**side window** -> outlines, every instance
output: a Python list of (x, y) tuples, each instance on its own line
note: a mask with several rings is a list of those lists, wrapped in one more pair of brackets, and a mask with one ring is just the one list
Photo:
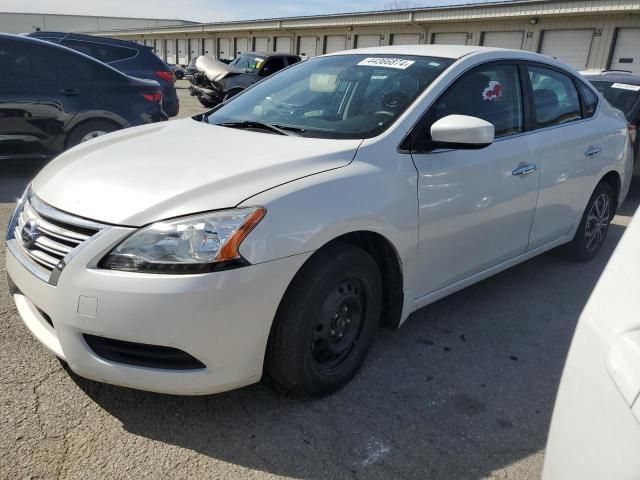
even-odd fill
[(585, 108), (585, 118), (591, 118), (594, 114), (597, 107), (598, 102), (598, 98), (596, 94), (583, 82), (578, 82), (581, 92), (583, 101)]
[(494, 125), (496, 138), (503, 137), (522, 132), (524, 127), (523, 104), (519, 72), (516, 65), (500, 64), (488, 64), (474, 69), (465, 74), (443, 93), (430, 108), (423, 120), (419, 122), (413, 137), (414, 149), (425, 150), (432, 148), (430, 134), (431, 125), (440, 119), (453, 114), (472, 116), (486, 120)]
[(291, 57), (287, 57), (287, 61), (288, 65), (292, 65), (297, 63), (300, 61), (298, 57), (293, 57), (293, 56)]
[(64, 40), (63, 45), (97, 59), (105, 63), (108, 63), (122, 60), (134, 57), (137, 53), (137, 50), (128, 48), (91, 42), (87, 42), (78, 40)]
[(44, 45), (33, 45), (23, 42), (13, 42), (9, 41), (0, 43), (0, 66), (0, 80), (31, 83), (46, 83), (57, 81), (57, 70), (52, 59), (52, 53), (55, 53), (55, 48)]
[(269, 68), (269, 74), (272, 74), (284, 68), (285, 66), (284, 57), (275, 57), (268, 59), (265, 64), (265, 68)]
[(528, 70), (533, 93), (535, 116), (538, 127), (548, 127), (578, 120), (582, 118), (579, 96), (573, 81), (569, 76), (552, 69), (529, 65)]

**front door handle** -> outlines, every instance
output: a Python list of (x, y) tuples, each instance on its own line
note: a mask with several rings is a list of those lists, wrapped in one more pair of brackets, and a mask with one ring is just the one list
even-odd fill
[(591, 145), (585, 153), (585, 156), (593, 156), (599, 154), (601, 151), (601, 147), (599, 146)]
[(80, 91), (79, 91), (75, 89), (63, 89), (59, 92), (66, 96), (75, 96), (80, 94)]
[(524, 176), (529, 174), (537, 170), (537, 165), (535, 164), (528, 164), (519, 167), (512, 171), (512, 175), (515, 176)]

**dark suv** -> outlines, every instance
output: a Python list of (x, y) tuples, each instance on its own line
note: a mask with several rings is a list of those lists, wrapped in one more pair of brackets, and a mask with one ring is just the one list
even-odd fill
[(163, 97), (163, 107), (168, 116), (172, 117), (177, 115), (179, 111), (179, 102), (175, 88), (175, 79), (173, 69), (154, 53), (152, 47), (142, 45), (132, 42), (80, 34), (53, 32), (31, 32), (28, 36), (60, 44), (95, 58), (130, 76), (154, 80), (161, 85)]
[(0, 33), (0, 158), (51, 158), (66, 149), (100, 135), (131, 126), (166, 120), (167, 116), (161, 105), (161, 92), (158, 82), (128, 76), (99, 61), (68, 48), (31, 38)]

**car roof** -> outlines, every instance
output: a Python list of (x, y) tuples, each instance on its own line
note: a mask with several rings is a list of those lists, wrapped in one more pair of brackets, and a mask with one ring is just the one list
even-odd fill
[(588, 72), (583, 74), (583, 77), (590, 81), (609, 81), (619, 83), (624, 83), (634, 85), (640, 85), (640, 75), (629, 72), (610, 70), (598, 73), (594, 72)]
[(489, 47), (458, 45), (447, 45), (422, 44), (418, 45), (395, 45), (363, 48), (334, 53), (329, 55), (342, 54), (387, 54), (406, 55), (429, 56), (435, 57), (457, 59), (470, 54), (478, 52), (505, 51), (505, 49)]
[(152, 49), (151, 46), (142, 45), (135, 42), (105, 37), (81, 34), (76, 33), (43, 31), (41, 31), (28, 33), (27, 36), (34, 38), (39, 38), (43, 37), (63, 40), (65, 38), (88, 41), (104, 44), (125, 47), (133, 49), (144, 50)]

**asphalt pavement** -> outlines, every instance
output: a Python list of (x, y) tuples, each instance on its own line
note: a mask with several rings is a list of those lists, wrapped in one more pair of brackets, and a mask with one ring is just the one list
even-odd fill
[[(229, 393), (203, 397), (177, 397), (141, 392), (84, 380), (69, 372), (31, 336), (17, 314), (4, 277), (4, 249), (0, 249), (0, 478), (164, 478), (232, 478), (481, 479), (539, 479), (555, 394), (577, 319), (640, 200), (636, 189), (614, 221), (602, 251), (592, 263), (572, 263), (555, 252), (545, 254), (455, 294), (415, 313), (399, 331), (382, 330), (361, 372), (346, 388), (327, 398), (312, 400), (291, 399), (260, 384)], [(4, 232), (15, 199), (41, 164), (5, 162), (0, 168), (0, 231)], [(180, 89), (183, 115), (203, 110)]]

